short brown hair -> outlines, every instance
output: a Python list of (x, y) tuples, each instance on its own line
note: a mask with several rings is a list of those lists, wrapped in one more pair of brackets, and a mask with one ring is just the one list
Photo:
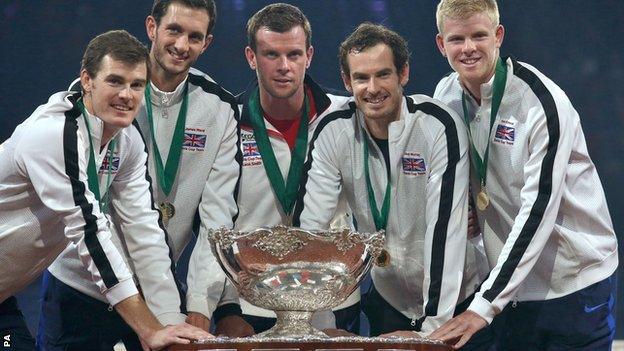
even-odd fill
[(130, 65), (135, 65), (148, 62), (148, 51), (145, 45), (132, 35), (124, 30), (112, 30), (101, 34), (92, 39), (87, 46), (81, 62), (81, 70), (84, 69), (91, 77), (95, 77), (99, 71), (102, 61), (105, 56), (109, 55), (114, 59)]
[(398, 73), (402, 72), (404, 68), (408, 63), (410, 55), (406, 40), (397, 33), (380, 24), (375, 24), (366, 22), (359, 25), (341, 44), (339, 50), (339, 58), (341, 69), (346, 76), (350, 75), (350, 70), (347, 59), (348, 54), (352, 52), (360, 52), (380, 44), (385, 44), (391, 49), (394, 59), (394, 63)]
[(485, 13), (496, 27), (500, 22), (500, 16), (496, 0), (441, 0), (437, 6), (436, 15), (436, 21), (438, 32), (442, 35), (444, 19), (466, 19), (478, 13)]
[(312, 33), (310, 24), (307, 18), (299, 8), (290, 4), (280, 3), (274, 3), (266, 6), (254, 14), (247, 22), (247, 30), (248, 46), (255, 52), (257, 47), (256, 38), (256, 34), (260, 28), (265, 27), (274, 32), (281, 33), (288, 31), (297, 26), (301, 26), (306, 36), (306, 49), (311, 46), (311, 39)]
[(169, 5), (176, 2), (190, 8), (204, 10), (209, 14), (209, 22), (206, 34), (209, 35), (214, 28), (217, 18), (217, 13), (216, 6), (213, 0), (155, 0), (152, 7), (151, 15), (155, 20), (156, 24), (159, 25), (162, 17), (166, 16)]

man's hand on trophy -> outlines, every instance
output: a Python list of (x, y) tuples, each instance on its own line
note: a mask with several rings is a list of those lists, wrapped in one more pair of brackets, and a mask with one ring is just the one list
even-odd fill
[(203, 314), (196, 312), (189, 312), (187, 316), (186, 321), (187, 323), (202, 329), (208, 332), (209, 332), (210, 326), (210, 319), (203, 315)]
[(419, 332), (411, 330), (398, 330), (393, 332), (380, 335), (380, 337), (384, 337), (389, 338), (393, 337), (410, 338), (424, 338), (422, 337), (426, 336)]
[(430, 337), (428, 338), (441, 340), (446, 343), (451, 345), (455, 349), (461, 348), (475, 333), (488, 325), (487, 321), (481, 316), (475, 312), (470, 310), (466, 310), (457, 316), (448, 321), (428, 336)]
[(168, 325), (162, 329), (151, 332), (144, 338), (139, 339), (144, 350), (160, 350), (172, 344), (188, 344), (193, 340), (202, 340), (214, 338), (215, 337), (207, 332), (186, 323), (183, 323), (175, 325)]
[(248, 323), (240, 316), (236, 315), (229, 315), (220, 319), (217, 324), (215, 334), (219, 336), (224, 335), (230, 337), (230, 338), (251, 336), (255, 334), (254, 328)]
[(323, 332), (324, 333), (330, 337), (353, 336), (357, 336), (357, 335), (343, 329), (338, 329), (328, 328), (322, 330)]

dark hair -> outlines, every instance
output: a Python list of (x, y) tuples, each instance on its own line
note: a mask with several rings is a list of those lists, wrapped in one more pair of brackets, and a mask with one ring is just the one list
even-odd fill
[(310, 47), (312, 33), (310, 24), (307, 18), (298, 7), (289, 4), (281, 3), (274, 3), (266, 6), (254, 14), (247, 22), (247, 35), (249, 47), (255, 52), (256, 50), (256, 34), (260, 28), (265, 27), (274, 32), (283, 33), (297, 26), (301, 26), (306, 36), (306, 49)]
[(134, 65), (148, 62), (148, 51), (145, 45), (125, 30), (111, 30), (97, 36), (90, 41), (84, 53), (81, 64), (81, 70), (84, 68), (91, 77), (95, 77), (99, 71), (102, 61), (105, 56), (109, 55), (114, 59), (130, 65)]
[(209, 16), (209, 22), (206, 34), (209, 35), (214, 28), (217, 18), (217, 13), (216, 6), (213, 0), (155, 0), (152, 8), (151, 15), (155, 20), (157, 25), (160, 25), (162, 17), (166, 16), (169, 5), (176, 2), (190, 8), (205, 10)]
[(410, 55), (406, 40), (397, 33), (382, 25), (366, 22), (359, 25), (341, 44), (339, 50), (339, 59), (342, 71), (348, 76), (350, 71), (347, 59), (348, 54), (352, 52), (360, 52), (380, 44), (386, 44), (392, 51), (394, 59), (394, 64), (398, 73), (402, 72), (404, 68), (408, 63)]

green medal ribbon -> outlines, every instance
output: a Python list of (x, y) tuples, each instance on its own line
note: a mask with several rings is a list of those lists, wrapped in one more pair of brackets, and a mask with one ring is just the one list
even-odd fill
[(184, 137), (185, 124), (188, 105), (188, 82), (185, 83), (182, 102), (177, 119), (172, 138), (166, 163), (163, 168), (163, 162), (156, 140), (154, 129), (153, 116), (151, 98), (151, 89), (149, 81), (145, 90), (145, 103), (152, 141), (158, 181), (165, 196), (168, 196), (171, 191), (172, 186), (175, 180), (179, 164)]
[(488, 141), (483, 159), (482, 160), (476, 149), (470, 126), (470, 121), (466, 104), (466, 95), (464, 91), (462, 94), (462, 103), (464, 118), (464, 120), (467, 126), (471, 149), (472, 159), (474, 165), (477, 170), (482, 189), (484, 189), (486, 184), (487, 168), (490, 142), (489, 141), (494, 123), (501, 103), (505, 88), (507, 73), (507, 68), (503, 60), (499, 58), (496, 65), (495, 72), (495, 76), (493, 84), (493, 92), (492, 105), (490, 119), (490, 124), (488, 136)]
[(89, 189), (93, 192), (96, 199), (99, 203), (100, 209), (102, 213), (108, 213), (108, 208), (110, 195), (108, 189), (112, 181), (111, 179), (113, 159), (116, 140), (114, 139), (110, 141), (105, 157), (108, 157), (108, 172), (106, 186), (106, 191), (103, 199), (100, 193), (98, 174), (95, 159), (95, 153), (92, 141), (90, 124), (88, 120), (84, 105), (82, 101), (78, 101), (78, 105), (81, 110), (87, 129), (89, 141), (90, 149), (89, 159), (87, 169), (88, 183)]
[(376, 201), (375, 196), (370, 177), (369, 168), (369, 161), (368, 163), (369, 156), (368, 139), (366, 131), (362, 128), (363, 142), (364, 164), (364, 170), (367, 188), (368, 198), (371, 211), (375, 225), (377, 231), (385, 230), (387, 225), (390, 203), (391, 183), (390, 179), (388, 179), (381, 211), (379, 211)]
[(303, 113), (301, 118), (294, 149), (291, 153), (291, 160), (286, 182), (285, 183), (269, 139), (260, 102), (259, 91), (257, 88), (251, 95), (249, 101), (250, 118), (255, 138), (261, 155), (263, 160), (263, 164), (271, 185), (280, 203), (285, 214), (290, 218), (294, 205), (298, 190), (306, 154), (308, 138), (308, 122), (309, 104), (307, 96), (304, 93), (304, 104)]

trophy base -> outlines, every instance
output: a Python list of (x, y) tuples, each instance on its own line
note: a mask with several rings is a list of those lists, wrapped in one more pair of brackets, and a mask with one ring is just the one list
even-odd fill
[(185, 345), (173, 345), (167, 350), (172, 351), (409, 351), (452, 351), (451, 347), (439, 341), (422, 338), (399, 338), (361, 337), (357, 336), (351, 337), (338, 337), (323, 339), (310, 336), (303, 338), (263, 338), (257, 337), (229, 339), (220, 337), (214, 339), (204, 340)]
[(324, 339), (329, 338), (326, 334), (311, 326), (311, 320), (313, 312), (299, 311), (274, 311), (276, 315), (276, 325), (266, 331), (253, 336), (253, 338), (261, 339), (266, 338), (299, 338), (314, 337)]

